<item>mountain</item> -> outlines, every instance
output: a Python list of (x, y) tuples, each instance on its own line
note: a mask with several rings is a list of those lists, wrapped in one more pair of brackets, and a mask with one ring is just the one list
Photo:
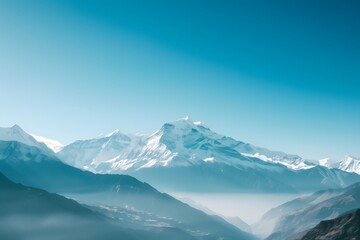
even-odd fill
[(356, 158), (351, 156), (347, 156), (339, 163), (339, 167), (338, 168), (344, 171), (349, 172), (353, 172), (359, 174), (360, 174), (360, 158)]
[(308, 194), (285, 203), (277, 207), (270, 210), (263, 215), (260, 221), (253, 226), (253, 230), (261, 237), (266, 237), (275, 231), (276, 226), (279, 221), (285, 216), (293, 213), (297, 211), (310, 205), (312, 205), (322, 201), (339, 195), (343, 192), (342, 189), (327, 189), (329, 190), (324, 190), (316, 192), (312, 194)]
[(239, 159), (245, 161), (242, 165), (250, 165), (252, 164), (248, 157), (256, 158), (268, 162), (279, 163), (293, 169), (300, 169), (309, 168), (314, 165), (302, 159), (298, 156), (272, 151), (241, 142), (214, 132), (200, 122), (193, 122), (189, 117), (170, 123), (164, 124), (161, 129), (149, 136), (139, 135), (126, 135), (117, 130), (107, 135), (101, 136), (93, 139), (77, 141), (65, 147), (58, 155), (66, 161), (71, 161), (76, 166), (85, 168), (96, 171), (119, 172), (124, 171), (136, 171), (142, 168), (159, 167), (191, 166), (203, 162), (213, 162), (231, 164), (239, 164)]
[(52, 194), (40, 189), (29, 187), (14, 183), (0, 173), (0, 219), (0, 239), (29, 240), (56, 239), (73, 240), (88, 239), (92, 240), (103, 239), (110, 240), (114, 239), (135, 240), (165, 240), (169, 239), (188, 240), (196, 240), (197, 238), (186, 232), (187, 227), (180, 224), (173, 220), (164, 219), (156, 216), (128, 209), (121, 209), (120, 212), (117, 208), (105, 207), (101, 208), (81, 205), (75, 201), (56, 194)]
[(117, 225), (110, 219), (85, 207), (74, 201), (58, 195), (49, 193), (43, 190), (24, 186), (13, 182), (0, 173), (0, 239), (38, 239), (77, 239), (118, 239), (119, 235), (123, 239), (142, 239), (146, 236), (143, 232), (122, 228)]
[(43, 143), (54, 152), (56, 153), (62, 150), (64, 146), (63, 144), (56, 140), (49, 139), (44, 137), (35, 135), (36, 134), (31, 134), (31, 136), (35, 138), (35, 140), (41, 143)]
[(220, 216), (223, 218), (228, 222), (239, 228), (241, 230), (247, 232), (252, 233), (252, 230), (250, 225), (249, 225), (240, 218), (236, 216), (232, 217), (230, 217)]
[(318, 160), (318, 165), (323, 166), (329, 168), (338, 168), (339, 162), (340, 161), (330, 158), (326, 158)]
[[(80, 140), (73, 143), (64, 147), (63, 150), (58, 153), (58, 157), (59, 157), (66, 162), (76, 167), (91, 170), (95, 170), (94, 166), (103, 163), (110, 161), (116, 158), (122, 158), (126, 159), (139, 154), (140, 148), (144, 143), (144, 137), (140, 135), (127, 135), (122, 133), (118, 130), (116, 130), (109, 134), (100, 136), (93, 139), (87, 140)], [(103, 173), (110, 172), (105, 169), (102, 171), (98, 171)], [(122, 168), (126, 169), (126, 165)]]
[(352, 157), (354, 156), (347, 155), (341, 160), (340, 161), (328, 158), (322, 159), (318, 161), (319, 165), (329, 168), (336, 168), (346, 172), (355, 173), (360, 174), (360, 158)]
[(334, 219), (320, 222), (319, 224), (308, 232), (307, 232), (305, 236), (300, 239), (302, 240), (321, 240), (323, 239), (332, 240), (351, 239), (356, 240), (360, 239), (360, 209), (351, 212)]
[(186, 225), (185, 231), (196, 239), (200, 236), (206, 236), (206, 239), (254, 239), (254, 237), (241, 231), (234, 226), (217, 217), (210, 216), (179, 201), (166, 194), (161, 193), (149, 185), (127, 175), (119, 175), (97, 174), (75, 168), (62, 162), (54, 156), (44, 153), (41, 149), (18, 142), (10, 141), (0, 141), (0, 170), (12, 181), (34, 187), (43, 189), (70, 197), (80, 202), (95, 206), (106, 205), (118, 207), (128, 207), (138, 211), (145, 212), (164, 218), (174, 219)]
[(267, 238), (268, 240), (285, 239), (292, 239), (300, 237), (306, 233), (310, 229), (314, 227), (321, 221), (335, 218), (349, 211), (360, 208), (360, 182), (343, 189), (333, 189), (317, 192), (313, 194), (296, 199), (281, 205), (277, 208), (273, 209), (266, 213), (256, 227), (253, 228), (255, 232), (265, 226), (270, 226), (272, 234)]
[(42, 142), (37, 141), (35, 138), (26, 132), (19, 126), (15, 124), (14, 126), (7, 128), (0, 127), (0, 140), (5, 141), (16, 141), (27, 145), (36, 147), (40, 149), (44, 152), (48, 154), (52, 154), (52, 151)]
[(174, 122), (164, 124), (160, 129), (150, 136), (125, 134), (118, 131), (92, 139), (77, 141), (64, 147), (57, 155), (62, 160), (71, 165), (98, 173), (123, 173), (132, 175), (161, 189), (175, 191), (240, 192), (279, 192), (312, 191), (329, 188), (343, 187), (360, 180), (358, 175), (346, 173), (336, 169), (331, 169), (316, 165), (298, 156), (270, 150), (239, 141), (232, 138), (218, 134), (200, 122), (195, 122), (188, 118), (184, 118)]
[(252, 231), (251, 227), (245, 222), (240, 218), (236, 216), (230, 217), (232, 216), (225, 216), (221, 214), (216, 213), (208, 208), (196, 202), (189, 198), (182, 198), (178, 200), (180, 200), (185, 203), (192, 207), (200, 210), (208, 214), (209, 215), (218, 216), (222, 218), (226, 221), (235, 226), (241, 230), (245, 232), (251, 233)]

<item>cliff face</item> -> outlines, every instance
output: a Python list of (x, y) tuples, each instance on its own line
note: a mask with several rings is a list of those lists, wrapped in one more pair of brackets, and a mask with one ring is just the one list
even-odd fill
[(320, 222), (317, 226), (310, 230), (302, 239), (303, 240), (339, 240), (341, 239), (356, 240), (360, 239), (360, 209), (359, 209), (334, 219)]

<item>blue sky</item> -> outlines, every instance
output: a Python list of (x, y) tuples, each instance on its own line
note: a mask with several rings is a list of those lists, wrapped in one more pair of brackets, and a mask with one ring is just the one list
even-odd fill
[(89, 138), (118, 128), (124, 132), (152, 133), (164, 123), (189, 115), (193, 120), (200, 120), (217, 132), (245, 141), (272, 149), (298, 154), (313, 159), (324, 157), (340, 158), (346, 154), (360, 156), (360, 5), (358, 1), (210, 1), (83, 1), (77, 0), (39, 1), (2, 0), (0, 4), (0, 126), (10, 126), (16, 123), (28, 131), (68, 143), (77, 139)]

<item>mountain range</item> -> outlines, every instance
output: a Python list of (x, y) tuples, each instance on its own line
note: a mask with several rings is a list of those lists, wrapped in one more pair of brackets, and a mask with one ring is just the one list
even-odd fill
[[(335, 232), (337, 224), (353, 230), (357, 215), (344, 215), (360, 207), (360, 176), (357, 172), (359, 160), (349, 156), (339, 163), (330, 159), (321, 159), (318, 164), (295, 155), (270, 150), (239, 141), (216, 133), (201, 123), (187, 118), (165, 124), (151, 136), (126, 134), (117, 131), (88, 140), (80, 140), (65, 146), (57, 141), (27, 133), (17, 125), (10, 128), (0, 128), (0, 193), (5, 197), (0, 199), (0, 209), (1, 237), (16, 239), (31, 239), (26, 236), (32, 235), (35, 239), (47, 239), (50, 233), (55, 233), (71, 232), (70, 235), (59, 234), (56, 239), (95, 239), (99, 236), (121, 236), (125, 239), (176, 239), (198, 239), (210, 240), (221, 239), (257, 239), (250, 233), (251, 227), (238, 218), (219, 217), (210, 210), (189, 200), (184, 203), (165, 193), (159, 192), (156, 188), (164, 189), (203, 192), (269, 192), (273, 193), (286, 192), (318, 192), (295, 199), (270, 210), (251, 230), (259, 236), (269, 239), (321, 239), (322, 235), (328, 236), (324, 229), (333, 229), (335, 236), (343, 233)], [(69, 221), (77, 221), (80, 225), (68, 225)], [(20, 232), (10, 231), (18, 225)], [(94, 225), (101, 226), (100, 230)]]
[(142, 135), (125, 134), (117, 130), (109, 134), (97, 137), (93, 139), (77, 141), (64, 147), (64, 148), (59, 154), (60, 158), (80, 167), (87, 168), (96, 171), (118, 172), (127, 171), (137, 171), (143, 168), (160, 167), (187, 167), (204, 162), (210, 162), (223, 163), (233, 165), (237, 165), (242, 161), (242, 166), (254, 166), (252, 158), (260, 159), (264, 162), (278, 163), (286, 166), (292, 169), (304, 169), (311, 168), (314, 164), (308, 162), (297, 156), (269, 150), (251, 145), (216, 133), (204, 125), (200, 122), (194, 122), (188, 117), (174, 122), (166, 123), (157, 131), (150, 136)]
[(263, 237), (270, 235), (265, 239), (270, 240), (299, 239), (308, 231), (322, 221), (336, 218), (355, 209), (360, 208), (360, 183), (356, 183), (346, 188), (338, 189), (330, 189), (316, 192), (290, 201), (268, 211), (262, 218), (253, 228), (256, 231)]
[[(125, 134), (117, 130), (109, 134), (86, 140), (79, 140), (65, 146), (55, 141), (44, 138), (29, 136), (32, 146), (37, 145), (42, 148), (47, 144), (52, 149), (57, 158), (70, 165), (96, 173), (117, 174), (127, 174), (150, 183), (154, 186), (165, 191), (224, 192), (307, 192), (330, 188), (345, 187), (360, 180), (360, 176), (344, 168), (340, 169), (314, 163), (299, 156), (259, 147), (216, 133), (200, 122), (194, 122), (188, 117), (174, 122), (166, 123), (157, 131), (149, 136), (137, 134)], [(13, 133), (12, 139), (27, 144), (18, 136), (29, 135), (17, 126), (7, 129)], [(352, 170), (356, 169), (356, 165), (348, 163)], [(0, 141), (3, 135), (0, 130)], [(356, 163), (356, 159), (348, 161)]]
[(255, 146), (214, 132), (209, 128), (200, 122), (194, 122), (188, 117), (174, 122), (166, 123), (157, 131), (150, 136), (125, 134), (117, 130), (111, 133), (87, 140), (80, 140), (66, 146), (56, 155), (61, 159), (69, 164), (77, 167), (99, 173), (122, 173), (131, 175), (148, 182), (163, 190), (221, 192), (303, 192), (338, 187), (344, 187), (359, 180), (359, 175), (346, 173), (335, 168), (323, 167), (298, 156)]
[[(153, 214), (137, 211), (133, 209), (105, 206), (98, 207), (83, 205), (62, 196), (39, 189), (21, 185), (13, 182), (0, 173), (0, 193), (2, 197), (0, 199), (0, 238), (3, 239), (29, 240), (62, 239), (66, 240), (71, 239), (77, 240), (86, 239), (103, 239), (110, 240), (114, 239), (135, 240), (150, 239), (148, 240), (171, 239), (185, 240), (208, 239), (218, 239), (215, 235), (189, 232), (189, 225), (172, 219), (165, 219)], [(254, 239), (250, 235), (242, 234), (233, 234), (234, 239)]]
[(135, 212), (145, 213), (166, 219), (174, 219), (176, 224), (169, 225), (169, 227), (176, 228), (180, 226), (185, 233), (195, 239), (255, 239), (251, 235), (240, 230), (227, 222), (221, 218), (214, 216), (210, 216), (181, 202), (166, 194), (158, 192), (155, 188), (146, 183), (139, 181), (133, 177), (125, 175), (95, 174), (91, 172), (78, 169), (64, 163), (53, 155), (49, 155), (45, 153), (39, 148), (14, 141), (0, 141), (0, 171), (8, 178), (16, 183), (20, 183), (31, 187), (43, 189), (52, 193), (56, 193), (76, 200), (82, 203), (93, 206), (111, 206), (126, 209), (131, 209)]
[(114, 221), (104, 215), (97, 213), (74, 201), (56, 194), (52, 194), (40, 189), (24, 186), (13, 182), (0, 173), (0, 239), (28, 239), (32, 240), (47, 239), (97, 239), (101, 238), (110, 239), (118, 239), (119, 236), (124, 239), (141, 239), (147, 235), (152, 239), (156, 239), (155, 236), (152, 237), (150, 232), (147, 233), (123, 228), (117, 225)]

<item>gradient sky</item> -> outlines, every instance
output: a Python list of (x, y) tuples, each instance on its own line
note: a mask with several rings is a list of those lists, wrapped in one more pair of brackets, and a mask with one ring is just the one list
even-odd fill
[(305, 0), (301, 1), (204, 1), (145, 1), (37, 0), (0, 0), (0, 126), (10, 126), (17, 123), (27, 131), (69, 143), (77, 139), (90, 138), (117, 128), (126, 133), (132, 132), (151, 133), (160, 128), (162, 124), (188, 115), (195, 120), (200, 120), (217, 132), (264, 147), (296, 154), (312, 159), (327, 157), (341, 158), (346, 154), (360, 156), (360, 1)]

